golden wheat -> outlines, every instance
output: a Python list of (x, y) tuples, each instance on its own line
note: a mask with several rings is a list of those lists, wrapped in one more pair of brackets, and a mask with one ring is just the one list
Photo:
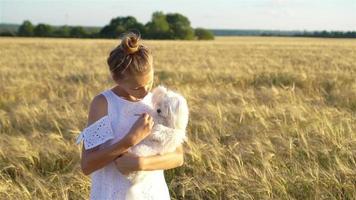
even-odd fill
[[(185, 165), (165, 172), (172, 199), (355, 199), (356, 193), (356, 51), (356, 40), (334, 39), (235, 37), (222, 37), (212, 41), (144, 41), (153, 50), (155, 70), (155, 85), (163, 84), (182, 93), (188, 100), (191, 113), (188, 135), (190, 140), (186, 147)], [(80, 172), (80, 146), (75, 146), (74, 139), (86, 124), (89, 103), (95, 95), (113, 85), (106, 62), (107, 54), (120, 42), (115, 40), (17, 38), (0, 38), (0, 180), (0, 199), (88, 199), (91, 180)]]

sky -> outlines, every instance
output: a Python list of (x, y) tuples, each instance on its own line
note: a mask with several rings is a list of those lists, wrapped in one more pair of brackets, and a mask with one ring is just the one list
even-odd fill
[(30, 20), (33, 24), (44, 23), (53, 25), (103, 26), (109, 23), (112, 18), (120, 16), (133, 16), (142, 23), (148, 22), (151, 18), (152, 13), (156, 11), (162, 11), (165, 13), (180, 13), (188, 17), (193, 28), (200, 27), (218, 29), (241, 29), (286, 30), (334, 30), (347, 31), (356, 30), (356, 0), (99, 0), (64, 0), (60, 1), (56, 0), (0, 0), (0, 23), (13, 23), (20, 24), (25, 20)]

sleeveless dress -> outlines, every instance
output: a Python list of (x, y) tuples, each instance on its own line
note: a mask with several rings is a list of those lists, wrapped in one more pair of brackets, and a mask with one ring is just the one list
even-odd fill
[[(133, 115), (149, 111), (152, 107), (151, 101), (152, 95), (150, 91), (142, 100), (135, 102), (129, 101), (122, 98), (115, 94), (110, 88), (100, 93), (104, 95), (108, 103), (108, 114), (92, 124), (83, 131), (77, 138), (77, 143), (84, 139), (85, 149), (102, 144), (99, 148), (104, 148), (104, 145), (110, 145), (117, 142), (125, 136), (138, 118), (138, 116)], [(131, 185), (128, 179), (118, 171), (113, 161), (102, 168), (97, 170), (90, 174), (91, 180), (90, 200), (124, 200), (127, 192)], [(170, 200), (169, 191), (164, 176), (163, 170), (154, 170), (150, 172), (149, 178), (145, 179), (145, 182), (141, 184), (142, 188), (137, 196), (141, 199), (150, 200)], [(103, 127), (107, 127), (104, 131)]]

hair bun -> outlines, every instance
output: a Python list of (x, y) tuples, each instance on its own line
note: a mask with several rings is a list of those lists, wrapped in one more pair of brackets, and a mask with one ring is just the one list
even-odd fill
[(122, 37), (121, 45), (123, 49), (126, 53), (127, 54), (132, 54), (138, 51), (139, 49), (140, 43), (139, 45), (140, 35), (138, 31), (138, 33), (130, 32), (126, 34)]

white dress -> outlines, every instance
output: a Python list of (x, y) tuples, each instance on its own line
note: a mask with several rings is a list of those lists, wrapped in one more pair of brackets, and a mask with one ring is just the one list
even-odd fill
[[(150, 92), (141, 100), (137, 102), (132, 102), (124, 99), (116, 95), (110, 88), (100, 93), (105, 96), (108, 103), (108, 114), (84, 129), (77, 139), (77, 143), (84, 139), (84, 145), (86, 149), (92, 148), (108, 141), (106, 144), (110, 145), (120, 140), (127, 134), (131, 127), (138, 118), (139, 117), (133, 114), (140, 114), (147, 111), (152, 108), (151, 99), (153, 94)], [(90, 200), (124, 200), (126, 193), (131, 185), (128, 179), (118, 171), (113, 161), (102, 168), (95, 171), (91, 174), (91, 185)], [(150, 171), (150, 175), (143, 184), (143, 188), (137, 196), (142, 197), (139, 199), (152, 200), (170, 200), (169, 191), (164, 176), (163, 170)], [(99, 148), (103, 148), (102, 144)]]

